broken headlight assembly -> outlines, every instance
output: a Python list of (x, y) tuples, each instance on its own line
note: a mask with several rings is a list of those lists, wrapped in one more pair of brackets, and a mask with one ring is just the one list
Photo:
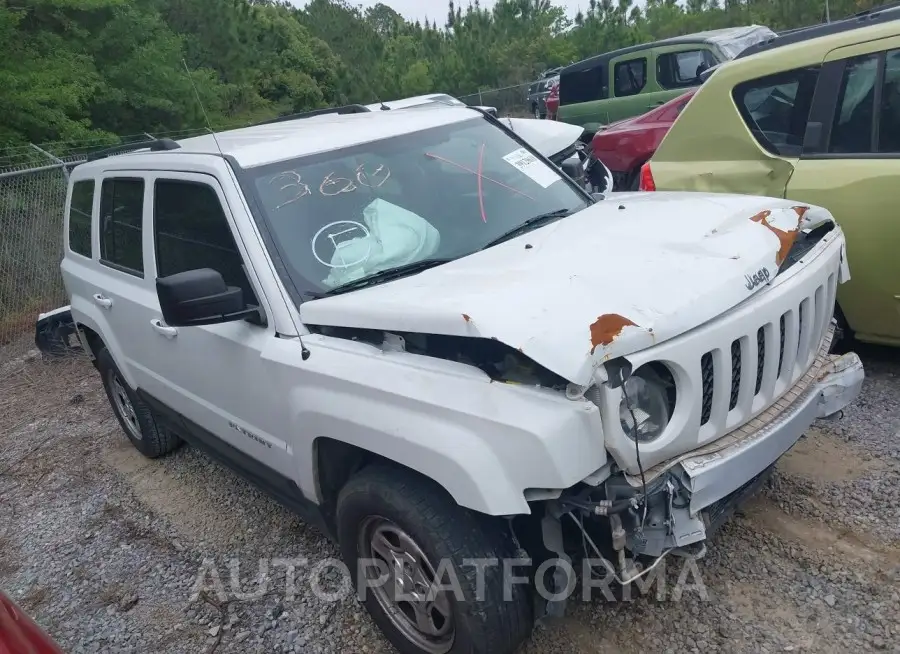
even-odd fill
[(675, 403), (675, 386), (671, 373), (661, 364), (650, 364), (639, 367), (624, 383), (623, 394), (619, 409), (620, 421), (624, 434), (639, 443), (649, 443), (659, 438), (667, 426), (673, 412)]

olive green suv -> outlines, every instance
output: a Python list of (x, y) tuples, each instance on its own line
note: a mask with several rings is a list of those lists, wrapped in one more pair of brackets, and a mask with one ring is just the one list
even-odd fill
[(605, 125), (642, 114), (680, 95), (690, 88), (700, 84), (702, 71), (731, 59), (749, 46), (776, 36), (768, 27), (752, 25), (695, 33), (627, 47), (597, 55), (569, 65), (560, 72), (560, 102), (558, 120), (581, 126), (593, 133)]
[(845, 230), (852, 280), (838, 290), (837, 318), (858, 340), (900, 346), (900, 256), (896, 255), (900, 232), (900, 69), (900, 9), (897, 5), (858, 14), (844, 20), (796, 31), (749, 48), (733, 60), (718, 67), (693, 96), (641, 173), (642, 190), (685, 190), (742, 193), (784, 198), (825, 206)]

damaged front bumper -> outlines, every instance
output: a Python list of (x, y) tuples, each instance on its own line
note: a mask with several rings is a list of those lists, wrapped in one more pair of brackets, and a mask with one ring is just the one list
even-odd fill
[[(855, 353), (832, 355), (824, 347), (815, 363), (796, 385), (763, 413), (709, 446), (687, 454), (668, 465), (665, 472), (654, 477), (647, 489), (647, 516), (624, 516), (628, 533), (627, 546), (635, 554), (658, 556), (673, 548), (680, 548), (705, 540), (709, 534), (737, 505), (756, 491), (771, 471), (778, 459), (796, 443), (817, 418), (829, 418), (840, 412), (859, 395), (864, 378), (863, 364)], [(627, 487), (633, 490), (639, 480), (627, 479)], [(624, 480), (617, 495), (623, 496), (626, 491)]]

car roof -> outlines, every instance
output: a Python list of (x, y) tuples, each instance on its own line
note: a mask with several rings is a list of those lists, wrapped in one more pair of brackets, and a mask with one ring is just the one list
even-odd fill
[(423, 105), (443, 101), (446, 99), (460, 103), (458, 106), (465, 104), (447, 93), (433, 93), (383, 102), (378, 102), (366, 105), (364, 106), (371, 111), (380, 111), (383, 104), (391, 109), (400, 109)]
[(435, 127), (453, 124), (481, 116), (476, 110), (467, 107), (451, 106), (440, 103), (433, 103), (408, 111), (362, 111), (345, 114), (335, 112), (270, 122), (173, 141), (164, 140), (146, 144), (145, 148), (94, 161), (89, 161), (78, 166), (79, 173), (89, 172), (92, 168), (107, 169), (114, 167), (140, 168), (142, 159), (158, 157), (168, 153), (178, 155), (185, 153), (192, 154), (225, 155), (233, 157), (241, 167), (248, 168), (416, 132)]
[(895, 2), (883, 6), (856, 13), (844, 19), (797, 29), (786, 31), (774, 37), (750, 46), (740, 53), (734, 59), (742, 59), (757, 54), (777, 49), (786, 46), (826, 37), (889, 22), (900, 18), (900, 2)]
[(562, 69), (560, 74), (565, 75), (590, 69), (602, 64), (611, 59), (634, 52), (646, 50), (665, 45), (696, 44), (706, 43), (730, 34), (738, 34), (747, 31), (747, 26), (742, 26), (703, 31), (635, 45), (600, 54), (574, 63)]

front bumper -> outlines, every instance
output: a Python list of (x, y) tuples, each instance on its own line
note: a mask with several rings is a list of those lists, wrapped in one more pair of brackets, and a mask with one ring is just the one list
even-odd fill
[(733, 434), (735, 442), (718, 451), (685, 459), (680, 462), (681, 480), (690, 495), (690, 512), (694, 515), (738, 489), (771, 465), (794, 445), (816, 419), (828, 417), (842, 410), (858, 396), (864, 379), (863, 365), (858, 356), (852, 352), (839, 356), (826, 354), (821, 366), (813, 366), (809, 373), (814, 377), (804, 391), (791, 390), (765, 413), (743, 427), (751, 432), (745, 439), (739, 434)]
[[(863, 365), (856, 353), (833, 355), (828, 353), (831, 337), (829, 332), (814, 363), (795, 386), (764, 412), (746, 424), (707, 446), (686, 454), (658, 468), (650, 479), (655, 491), (648, 494), (649, 517), (642, 526), (633, 521), (628, 540), (629, 550), (650, 556), (661, 556), (667, 549), (684, 547), (704, 540), (737, 506), (756, 492), (774, 468), (777, 460), (795, 444), (817, 418), (827, 418), (841, 411), (859, 395), (864, 378)], [(628, 477), (627, 482), (634, 490), (637, 481)]]

